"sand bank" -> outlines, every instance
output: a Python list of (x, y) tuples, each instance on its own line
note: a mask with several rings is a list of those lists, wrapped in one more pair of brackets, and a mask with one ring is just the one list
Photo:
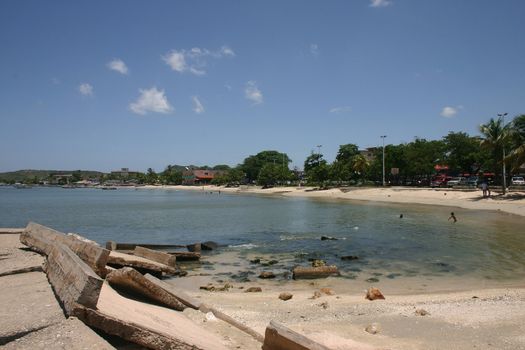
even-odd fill
[(418, 204), (458, 207), (467, 209), (500, 211), (517, 215), (525, 216), (525, 192), (511, 192), (503, 196), (494, 191), (490, 198), (483, 198), (481, 190), (464, 190), (396, 187), (380, 188), (355, 188), (320, 190), (315, 190), (311, 187), (278, 187), (266, 189), (255, 186), (243, 186), (236, 188), (228, 188), (221, 186), (144, 186), (147, 188), (199, 191), (219, 191), (227, 193), (273, 195), (289, 197), (298, 197), (363, 201), (371, 201), (391, 203)]

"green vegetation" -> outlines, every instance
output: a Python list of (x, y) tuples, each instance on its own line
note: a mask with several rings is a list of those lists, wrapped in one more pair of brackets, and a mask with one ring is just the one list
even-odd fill
[[(349, 143), (340, 146), (334, 162), (330, 164), (321, 153), (312, 153), (304, 160), (304, 173), (297, 171), (290, 171), (289, 166), (291, 160), (286, 153), (282, 153), (275, 150), (265, 150), (245, 158), (243, 162), (234, 168), (223, 164), (213, 166), (195, 166), (167, 165), (163, 172), (157, 173), (150, 167), (146, 173), (134, 172), (125, 175), (118, 172), (107, 174), (95, 171), (83, 171), (23, 170), (12, 172), (0, 173), (0, 183), (16, 183), (36, 184), (44, 182), (58, 184), (72, 183), (82, 180), (90, 180), (102, 182), (111, 181), (126, 183), (178, 185), (183, 183), (183, 172), (190, 170), (212, 170), (217, 171), (212, 183), (219, 185), (227, 185), (236, 186), (242, 183), (257, 184), (266, 187), (300, 182), (318, 186), (377, 184), (381, 183), (383, 166), (382, 154), (383, 149), (379, 147), (367, 150), (366, 155), (360, 152), (357, 145)], [(481, 136), (471, 136), (463, 132), (451, 132), (440, 140), (429, 140), (418, 138), (411, 142), (385, 146), (385, 173), (386, 181), (391, 184), (429, 184), (432, 176), (436, 174), (436, 166), (448, 166), (448, 175), (476, 175), (486, 173), (496, 174), (495, 182), (502, 183), (502, 169), (503, 161), (509, 168), (509, 176), (518, 172), (520, 167), (525, 163), (525, 114), (516, 116), (509, 124), (504, 124), (503, 118), (491, 119), (480, 127)], [(503, 157), (503, 148), (507, 157)]]

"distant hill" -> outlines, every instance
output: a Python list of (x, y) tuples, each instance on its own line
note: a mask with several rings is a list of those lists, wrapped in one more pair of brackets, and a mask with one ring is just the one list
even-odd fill
[(0, 173), (0, 182), (5, 182), (9, 183), (14, 182), (24, 182), (29, 180), (33, 180), (35, 177), (40, 181), (48, 179), (51, 175), (60, 174), (68, 174), (79, 173), (81, 178), (95, 178), (99, 177), (103, 175), (103, 173), (98, 171), (84, 170), (19, 170), (17, 171)]

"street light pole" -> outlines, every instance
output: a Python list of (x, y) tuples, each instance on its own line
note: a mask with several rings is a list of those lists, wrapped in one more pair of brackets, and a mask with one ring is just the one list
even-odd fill
[(500, 113), (496, 115), (499, 115), (497, 116), (502, 118), (502, 134), (503, 140), (502, 138), (503, 144), (502, 143), (503, 153), (502, 163), (503, 181), (503, 186), (502, 190), (503, 196), (506, 192), (506, 167), (505, 162), (504, 160), (506, 156), (505, 151), (505, 146), (504, 142), (505, 140), (504, 136), (505, 121), (504, 123), (505, 117), (508, 113), (504, 112), (506, 113)]
[(321, 154), (321, 150), (320, 152), (322, 145), (318, 145), (316, 146), (318, 149), (318, 166), (320, 166)]
[(380, 136), (382, 140), (382, 146), (383, 150), (382, 159), (382, 185), (384, 188), (385, 184), (385, 139), (387, 136), (385, 135), (381, 135), (383, 136)]

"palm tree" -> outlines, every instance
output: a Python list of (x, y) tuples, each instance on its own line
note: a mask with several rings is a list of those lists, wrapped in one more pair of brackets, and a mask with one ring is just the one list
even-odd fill
[(352, 157), (352, 170), (357, 173), (359, 173), (363, 178), (365, 173), (368, 169), (370, 165), (369, 161), (368, 160), (365, 156), (361, 154), (357, 154)]
[[(503, 164), (503, 148), (506, 144), (508, 139), (509, 131), (508, 125), (504, 125), (504, 121), (502, 117), (497, 119), (491, 118), (488, 123), (480, 125), (479, 129), (483, 136), (481, 142), (481, 146), (486, 148), (490, 150), (493, 154), (493, 158), (497, 164)], [(502, 180), (502, 193), (504, 194), (506, 189), (505, 189)]]
[(510, 136), (512, 145), (508, 157), (506, 157), (505, 161), (511, 164), (513, 172), (518, 172), (520, 167), (525, 163), (525, 114), (522, 114), (515, 117), (510, 127)]

